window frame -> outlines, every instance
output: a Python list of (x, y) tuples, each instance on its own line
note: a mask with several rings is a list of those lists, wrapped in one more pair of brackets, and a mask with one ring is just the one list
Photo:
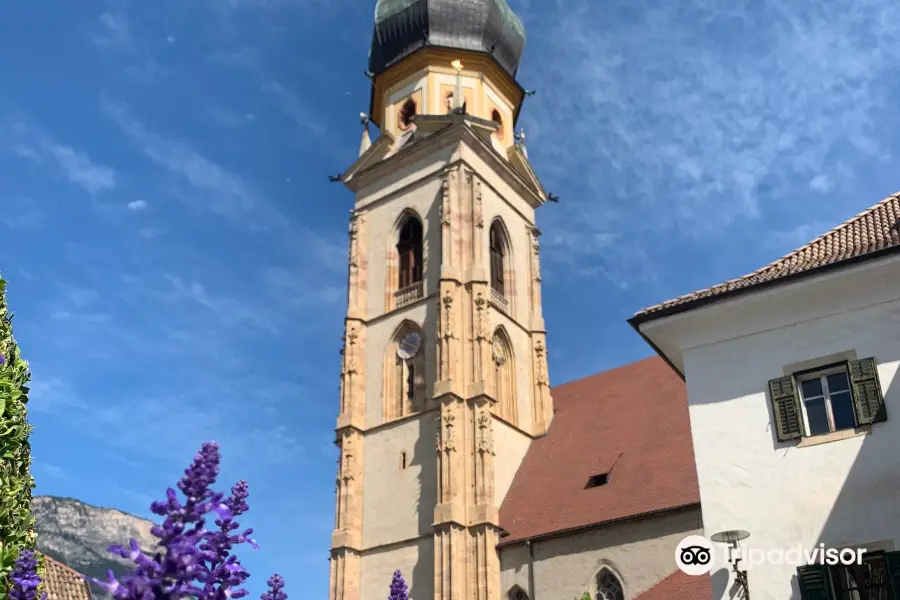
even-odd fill
[(397, 281), (398, 291), (402, 290), (422, 282), (424, 278), (424, 226), (418, 218), (412, 215), (408, 215), (399, 232), (396, 247), (399, 259)]
[[(847, 600), (852, 598), (851, 593), (857, 592), (862, 588), (850, 589), (844, 589), (839, 581), (840, 575), (840, 571), (848, 569), (846, 565), (829, 565), (827, 569), (828, 573), (828, 579), (835, 600)], [(863, 564), (865, 564), (867, 558), (877, 560), (881, 562), (881, 566), (884, 572), (884, 581), (883, 586), (892, 600), (900, 600), (896, 599), (891, 586), (890, 576), (884, 550), (874, 550), (863, 554)], [(867, 591), (872, 591), (870, 587)]]
[(601, 589), (603, 581), (607, 577), (614, 581), (615, 584), (618, 588), (618, 593), (623, 599), (626, 598), (624, 582), (622, 580), (613, 570), (606, 566), (605, 566), (596, 573), (594, 580), (594, 588), (593, 600), (608, 600), (605, 593), (601, 596)]
[[(888, 415), (878, 371), (879, 363), (876, 357), (856, 358), (855, 353), (844, 360), (837, 360), (835, 354), (821, 361), (808, 361), (793, 369), (786, 367), (783, 376), (768, 380), (768, 396), (773, 418), (773, 431), (776, 443), (795, 442), (799, 445), (810, 445), (843, 439), (870, 432), (872, 426), (888, 420)], [(855, 427), (813, 435), (809, 433), (808, 415), (799, 388), (805, 376), (828, 376), (831, 368), (844, 371), (848, 374), (853, 404)], [(900, 566), (898, 566), (898, 577), (900, 577)]]
[(506, 282), (505, 282), (507, 254), (504, 245), (504, 232), (502, 226), (496, 221), (490, 225), (489, 234), (490, 280), (491, 289), (502, 297), (506, 298)]
[[(859, 423), (853, 389), (853, 382), (847, 362), (840, 362), (827, 365), (794, 373), (803, 421), (804, 431), (803, 437), (815, 437), (858, 428)], [(827, 379), (829, 375), (843, 374), (847, 382), (847, 388), (846, 392), (842, 390), (836, 393), (846, 393), (849, 400), (851, 412), (853, 416), (853, 426), (838, 429), (835, 425), (831, 394)], [(807, 406), (807, 401), (822, 399), (824, 401), (829, 430), (823, 432), (813, 433), (811, 431)], [(822, 395), (809, 398), (804, 395), (803, 383), (814, 380), (819, 380), (822, 388)]]

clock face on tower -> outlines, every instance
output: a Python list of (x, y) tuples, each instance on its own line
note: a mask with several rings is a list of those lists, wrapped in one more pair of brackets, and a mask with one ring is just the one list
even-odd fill
[(398, 356), (404, 360), (408, 360), (414, 357), (420, 349), (422, 341), (422, 336), (417, 332), (410, 332), (403, 337), (398, 346)]

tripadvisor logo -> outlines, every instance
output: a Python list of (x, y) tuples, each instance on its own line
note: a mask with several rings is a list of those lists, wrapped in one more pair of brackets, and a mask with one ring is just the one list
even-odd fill
[(713, 545), (711, 541), (704, 536), (696, 535), (691, 535), (683, 539), (676, 548), (675, 553), (675, 560), (677, 567), (687, 575), (697, 576), (704, 575), (710, 572), (714, 566)]
[[(842, 548), (827, 548), (823, 543), (811, 548), (805, 548), (801, 545), (785, 548), (762, 549), (742, 547), (733, 551), (731, 559), (742, 559), (741, 568), (748, 569), (765, 564), (774, 565), (788, 565), (794, 567), (813, 564), (830, 565), (861, 565), (866, 549)], [(712, 570), (716, 562), (713, 543), (706, 537), (698, 535), (692, 535), (683, 539), (675, 549), (675, 561), (678, 568), (686, 574), (694, 576), (705, 575)]]

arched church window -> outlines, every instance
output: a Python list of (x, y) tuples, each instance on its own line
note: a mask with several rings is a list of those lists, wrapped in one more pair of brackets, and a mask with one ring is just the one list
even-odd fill
[(502, 297), (506, 298), (506, 287), (505, 283), (507, 254), (506, 250), (507, 242), (504, 230), (499, 220), (492, 223), (489, 232), (490, 264), (490, 273), (491, 289)]
[(528, 594), (520, 587), (516, 585), (509, 591), (508, 596), (508, 600), (529, 600)]
[(492, 378), (494, 397), (497, 402), (498, 415), (513, 425), (517, 425), (517, 407), (515, 389), (515, 375), (514, 360), (511, 343), (506, 333), (502, 328), (498, 328), (494, 333), (491, 350), (492, 354), (493, 370)]
[(500, 140), (504, 138), (504, 126), (502, 116), (498, 110), (494, 109), (491, 114), (491, 120), (498, 124), (496, 134)]
[(422, 281), (423, 275), (422, 257), (423, 253), (423, 229), (421, 221), (413, 215), (408, 215), (401, 228), (397, 245), (397, 250), (399, 257), (399, 272), (398, 289), (403, 290)]
[(398, 117), (399, 126), (401, 130), (406, 131), (413, 125), (417, 111), (417, 107), (415, 102), (411, 97), (402, 104)]
[(383, 417), (385, 421), (397, 419), (422, 410), (425, 396), (425, 361), (424, 340), (420, 327), (410, 322), (404, 322), (393, 335), (386, 351), (384, 375), (383, 408)]
[(611, 570), (604, 568), (597, 574), (597, 591), (596, 600), (624, 600), (624, 592), (623, 587), (619, 579)]

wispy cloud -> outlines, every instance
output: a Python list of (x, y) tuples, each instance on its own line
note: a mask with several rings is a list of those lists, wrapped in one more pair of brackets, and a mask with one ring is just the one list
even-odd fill
[(34, 460), (34, 466), (38, 471), (46, 474), (55, 479), (62, 481), (70, 481), (71, 479), (70, 475), (60, 466), (53, 464), (44, 462), (40, 460)]
[(8, 147), (17, 156), (34, 163), (50, 162), (56, 165), (60, 172), (72, 183), (92, 195), (113, 190), (116, 186), (116, 172), (113, 168), (94, 161), (84, 152), (60, 142), (36, 126), (20, 119), (9, 123), (9, 131), (12, 137)]
[(147, 201), (141, 200), (136, 200), (128, 203), (127, 206), (130, 210), (134, 211), (138, 211), (146, 209), (148, 205)]
[(161, 135), (150, 130), (142, 123), (130, 115), (125, 107), (108, 101), (103, 103), (104, 110), (127, 138), (146, 156), (195, 190), (202, 193), (199, 199), (207, 209), (228, 217), (242, 220), (259, 217), (267, 221), (284, 222), (284, 217), (257, 202), (254, 192), (245, 180), (200, 153), (186, 142)]
[(0, 215), (0, 224), (10, 229), (34, 229), (40, 226), (44, 217), (34, 201), (30, 198), (18, 196), (6, 199), (6, 204), (5, 209)]
[[(71, 401), (72, 388), (68, 386), (64, 401), (54, 398), (63, 388), (51, 388), (40, 391), (43, 404), (59, 406), (65, 401), (66, 418), (74, 428), (88, 437), (109, 447), (127, 450), (133, 456), (181, 461), (192, 453), (200, 442), (211, 439), (227, 442), (230, 452), (251, 462), (272, 464), (298, 458), (304, 454), (304, 449), (296, 432), (274, 420), (262, 420), (255, 416), (256, 408), (232, 388), (218, 386), (214, 399), (209, 391), (198, 388), (177, 390), (171, 389), (157, 395), (135, 392), (126, 399), (107, 398), (106, 402), (98, 403), (96, 397), (91, 404), (77, 394), (77, 401)], [(123, 426), (127, 423), (141, 424), (135, 427)], [(250, 422), (258, 423), (251, 428), (244, 425)]]
[(263, 84), (263, 88), (274, 100), (281, 111), (297, 125), (319, 135), (324, 135), (326, 131), (322, 118), (311, 109), (297, 94), (285, 87), (282, 83), (275, 81), (268, 81)]
[(86, 35), (89, 40), (96, 48), (106, 53), (112, 54), (127, 61), (128, 65), (125, 70), (126, 75), (145, 78), (159, 73), (160, 68), (146, 39), (134, 32), (126, 10), (127, 6), (121, 2), (119, 6), (110, 6), (99, 15), (96, 22)]
[(93, 194), (114, 189), (116, 184), (115, 179), (115, 172), (112, 168), (94, 163), (86, 154), (67, 146), (47, 141), (41, 146), (45, 152), (52, 156), (71, 182), (81, 187), (86, 191)]
[[(631, 253), (635, 242), (653, 254), (651, 243), (670, 248), (677, 239), (692, 244), (717, 244), (741, 229), (774, 217), (804, 219), (800, 204), (821, 213), (821, 195), (846, 191), (848, 178), (839, 178), (858, 165), (889, 160), (895, 95), (887, 83), (900, 65), (900, 6), (883, 0), (784, 3), (776, 0), (725, 5), (708, 0), (683, 3), (615, 0), (599, 9), (593, 1), (577, 0), (570, 2), (530, 3), (525, 12), (530, 35), (524, 77), (541, 83), (524, 114), (530, 149), (548, 181), (577, 192), (546, 211), (547, 229), (564, 229), (571, 239), (587, 240), (565, 251), (585, 254), (585, 260), (616, 261), (618, 252)], [(601, 242), (613, 234), (632, 243), (605, 248), (595, 242), (599, 233)]]
[[(279, 241), (281, 249), (305, 263), (304, 273), (317, 269), (322, 270), (332, 278), (345, 276), (346, 266), (346, 241), (343, 233), (318, 231), (286, 216), (275, 203), (266, 198), (253, 184), (239, 174), (203, 154), (188, 142), (152, 131), (129, 113), (124, 106), (105, 101), (103, 107), (106, 113), (119, 127), (126, 138), (148, 158), (174, 176), (188, 190), (182, 197), (198, 208), (210, 211), (251, 232), (264, 232), (275, 235), (269, 241)], [(317, 260), (309, 261), (310, 254)]]

